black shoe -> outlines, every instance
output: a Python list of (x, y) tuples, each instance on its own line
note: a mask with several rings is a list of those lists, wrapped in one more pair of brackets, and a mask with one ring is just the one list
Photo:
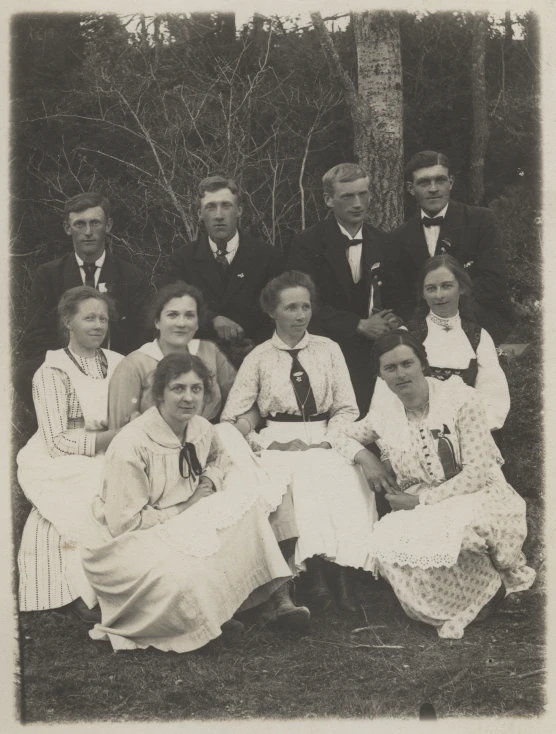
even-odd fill
[(356, 614), (360, 612), (360, 607), (355, 598), (354, 587), (355, 585), (353, 577), (349, 569), (337, 566), (336, 577), (336, 584), (337, 604), (339, 609), (347, 613)]
[(101, 622), (101, 612), (98, 604), (90, 610), (82, 599), (79, 597), (69, 604), (66, 607), (82, 622), (88, 625), (94, 625)]
[(307, 592), (310, 604), (317, 611), (322, 613), (328, 610), (334, 603), (333, 597), (327, 583), (325, 572), (324, 561), (319, 555), (306, 560), (307, 574), (308, 579)]

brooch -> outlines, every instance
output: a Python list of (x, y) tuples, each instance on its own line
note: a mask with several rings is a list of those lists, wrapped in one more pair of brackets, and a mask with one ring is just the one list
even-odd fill
[(441, 244), (440, 251), (443, 254), (448, 254), (448, 251), (452, 246), (451, 242), (447, 239), (445, 238), (441, 240)]
[(239, 278), (243, 278), (244, 277), (244, 273), (240, 273), (236, 276)]
[(464, 264), (463, 267), (466, 268), (467, 268), (473, 265), (474, 261), (469, 261), (469, 262)]

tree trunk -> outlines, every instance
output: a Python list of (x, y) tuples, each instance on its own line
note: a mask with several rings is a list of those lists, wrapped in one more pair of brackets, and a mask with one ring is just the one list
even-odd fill
[[(358, 65), (358, 88), (360, 104), (360, 118), (355, 128), (355, 151), (359, 160), (369, 172), (371, 187), (370, 217), (375, 225), (388, 230), (397, 226), (403, 222), (403, 110), (401, 44), (398, 16), (394, 13), (381, 11), (366, 11), (352, 14), (356, 41)], [(374, 140), (366, 132), (373, 129)]]
[(484, 166), (489, 137), (489, 131), (486, 90), (485, 63), (487, 32), (487, 14), (481, 12), (474, 15), (471, 55), (472, 67), (473, 130), (470, 166), (470, 199), (473, 204), (482, 204), (484, 199)]
[(352, 14), (357, 48), (358, 66), (358, 91), (342, 64), (329, 34), (319, 13), (312, 13), (311, 16), (332, 70), (341, 83), (346, 101), (349, 107), (354, 128), (354, 151), (358, 160), (369, 172), (371, 188), (371, 201), (369, 209), (369, 219), (374, 225), (383, 229), (390, 230), (403, 222), (403, 109), (401, 47), (398, 16), (394, 13), (379, 11), (367, 11)]

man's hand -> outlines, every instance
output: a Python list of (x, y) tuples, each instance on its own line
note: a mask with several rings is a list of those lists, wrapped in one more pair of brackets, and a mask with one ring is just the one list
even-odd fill
[(389, 464), (383, 464), (376, 456), (366, 449), (362, 449), (355, 457), (355, 463), (360, 465), (370, 487), (374, 492), (379, 493), (382, 489), (386, 493), (393, 494), (402, 493), (397, 484), (396, 478)]
[(387, 492), (385, 496), (389, 503), (393, 511), (404, 510), (413, 510), (419, 503), (419, 498), (416, 496), (410, 495), (404, 492), (396, 493), (389, 493)]
[(213, 326), (217, 333), (219, 338), (223, 339), (225, 341), (229, 341), (243, 336), (244, 332), (242, 327), (232, 320), (224, 316), (219, 315), (212, 320)]
[(295, 439), (295, 440), (288, 442), (283, 443), (275, 441), (268, 446), (268, 450), (293, 451), (305, 451), (312, 448), (300, 439)]
[(381, 336), (389, 332), (393, 327), (389, 326), (389, 321), (392, 317), (396, 318), (391, 309), (385, 309), (365, 319), (361, 319), (357, 327), (357, 332), (369, 339), (373, 341), (377, 339)]

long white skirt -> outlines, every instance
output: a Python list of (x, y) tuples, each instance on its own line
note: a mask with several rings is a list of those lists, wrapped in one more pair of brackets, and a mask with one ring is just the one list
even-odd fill
[(104, 454), (93, 457), (78, 455), (51, 457), (40, 436), (36, 433), (18, 455), (18, 481), (26, 497), (35, 506), (26, 522), (18, 556), (18, 563), (20, 575), (20, 611), (52, 609), (62, 606), (81, 596), (90, 609), (97, 603), (96, 596), (85, 575), (81, 560), (79, 542), (85, 528), (89, 528), (92, 521), (91, 506), (93, 498), (101, 489)]
[[(339, 565), (372, 570), (371, 541), (372, 528), (377, 519), (375, 497), (359, 467), (349, 464), (335, 450), (315, 448), (299, 452), (271, 450), (261, 452), (261, 462), (270, 475), (286, 477), (292, 492), (295, 515), (299, 533), (295, 554), (295, 567), (298, 572), (305, 569), (305, 560), (317, 554)], [(325, 439), (326, 421), (310, 423), (310, 436), (306, 436), (306, 428), (303, 423), (269, 421), (261, 433), (273, 440), (285, 443), (299, 437), (307, 443), (319, 443)]]

